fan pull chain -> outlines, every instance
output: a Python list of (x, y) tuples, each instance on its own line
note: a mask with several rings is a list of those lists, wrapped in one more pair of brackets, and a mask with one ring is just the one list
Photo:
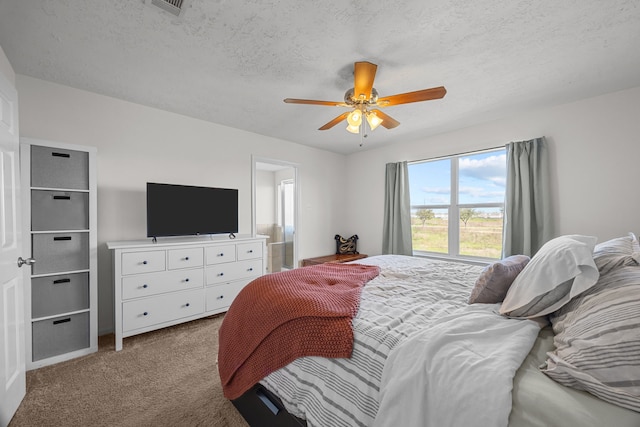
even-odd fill
[(368, 137), (368, 135), (366, 132), (367, 122), (364, 118), (365, 117), (363, 114), (363, 117), (362, 123), (360, 127), (360, 142), (359, 146), (362, 147), (364, 142), (363, 139)]

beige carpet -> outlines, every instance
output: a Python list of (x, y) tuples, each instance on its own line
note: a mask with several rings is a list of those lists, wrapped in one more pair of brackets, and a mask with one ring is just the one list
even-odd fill
[(218, 346), (217, 332), (224, 316), (220, 315), (124, 339), (123, 351), (114, 352), (114, 335), (100, 336), (98, 353), (27, 372), (27, 394), (9, 426), (13, 427), (62, 426), (230, 426), (248, 426), (230, 402), (223, 397), (216, 364)]

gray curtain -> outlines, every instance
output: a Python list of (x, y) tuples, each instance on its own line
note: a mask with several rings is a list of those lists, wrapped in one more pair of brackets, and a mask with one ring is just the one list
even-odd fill
[(413, 255), (412, 245), (411, 222), (409, 187), (409, 182), (407, 162), (390, 163), (386, 164), (385, 185), (385, 202), (384, 209), (383, 242), (382, 254)]
[(533, 256), (541, 246), (553, 237), (553, 228), (551, 210), (550, 182), (547, 145), (544, 137), (528, 141), (512, 142), (506, 145), (507, 153), (507, 178), (505, 202), (503, 257), (518, 254)]

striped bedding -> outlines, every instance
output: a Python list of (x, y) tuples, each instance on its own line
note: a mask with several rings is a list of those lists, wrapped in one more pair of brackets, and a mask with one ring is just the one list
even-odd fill
[(306, 419), (309, 427), (368, 426), (372, 425), (378, 409), (381, 378), (385, 362), (392, 348), (409, 336), (423, 329), (432, 322), (466, 305), (472, 288), (483, 267), (452, 262), (438, 261), (402, 256), (387, 255), (366, 258), (357, 262), (361, 264), (377, 265), (381, 267), (381, 274), (365, 286), (362, 292), (360, 309), (353, 323), (355, 342), (351, 359), (329, 359), (317, 357), (307, 357), (299, 359), (264, 378), (261, 382), (265, 387), (279, 396), (288, 412), (300, 418)]
[(548, 353), (547, 365), (543, 372), (559, 383), (580, 390), (584, 390), (604, 400), (640, 413), (640, 267), (623, 265), (602, 274), (595, 286), (572, 300), (551, 316), (554, 333), (555, 351)]

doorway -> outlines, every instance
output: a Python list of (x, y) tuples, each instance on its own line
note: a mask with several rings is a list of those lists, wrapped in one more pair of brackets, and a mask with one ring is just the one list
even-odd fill
[(295, 265), (293, 258), (293, 247), (295, 232), (294, 215), (295, 211), (294, 207), (295, 201), (294, 191), (295, 187), (293, 179), (283, 179), (278, 185), (278, 207), (279, 211), (277, 217), (277, 225), (283, 232), (284, 251), (282, 265), (283, 269), (292, 269)]
[(271, 273), (296, 268), (298, 263), (297, 250), (298, 188), (298, 170), (297, 165), (277, 160), (253, 157), (252, 198), (253, 202), (252, 229), (253, 234), (267, 236), (267, 272)]

